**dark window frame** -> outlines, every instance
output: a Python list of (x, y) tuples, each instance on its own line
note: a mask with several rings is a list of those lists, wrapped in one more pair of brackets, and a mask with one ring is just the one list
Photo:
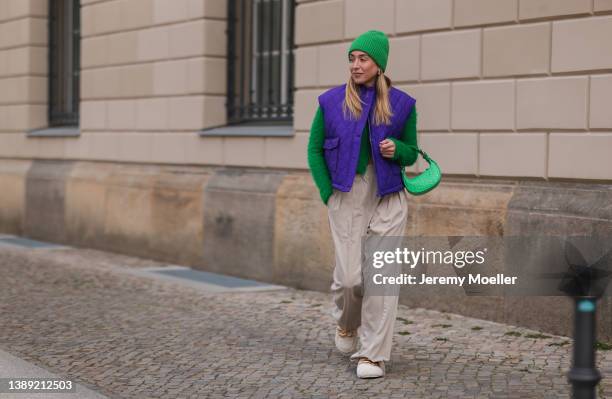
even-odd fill
[(63, 127), (79, 127), (80, 79), (80, 0), (50, 0), (48, 11), (48, 69), (48, 124), (50, 128)]
[(228, 125), (259, 126), (274, 126), (293, 125), (294, 72), (294, 39), (295, 0), (228, 0), (227, 51), (227, 93), (226, 112)]

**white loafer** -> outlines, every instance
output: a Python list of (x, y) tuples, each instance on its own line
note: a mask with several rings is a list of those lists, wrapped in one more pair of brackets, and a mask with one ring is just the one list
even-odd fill
[(357, 367), (357, 376), (360, 378), (374, 378), (383, 377), (385, 374), (385, 368), (384, 361), (373, 362), (366, 358), (360, 358)]
[(347, 331), (337, 326), (335, 336), (335, 344), (338, 350), (344, 354), (349, 354), (355, 352), (357, 348), (358, 340), (357, 331)]

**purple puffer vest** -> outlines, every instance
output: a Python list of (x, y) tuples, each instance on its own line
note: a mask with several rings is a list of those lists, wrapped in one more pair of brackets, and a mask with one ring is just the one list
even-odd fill
[(390, 86), (389, 97), (392, 112), (391, 125), (374, 125), (374, 107), (376, 96), (375, 86), (369, 87), (360, 84), (360, 98), (366, 103), (362, 105), (362, 113), (359, 120), (345, 119), (343, 115), (342, 106), (345, 97), (346, 83), (328, 90), (319, 96), (318, 100), (323, 113), (325, 128), (324, 155), (334, 188), (346, 192), (350, 191), (354, 180), (360, 151), (361, 137), (365, 124), (369, 122), (370, 141), (377, 182), (377, 193), (380, 198), (387, 194), (403, 190), (404, 187), (399, 164), (389, 158), (384, 158), (379, 149), (379, 143), (387, 137), (392, 137), (400, 139), (406, 122), (417, 100), (400, 90)]

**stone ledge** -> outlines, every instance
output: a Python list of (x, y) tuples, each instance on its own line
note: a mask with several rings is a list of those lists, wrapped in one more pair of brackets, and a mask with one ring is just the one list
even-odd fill
[(203, 137), (214, 136), (226, 136), (237, 137), (241, 136), (260, 137), (272, 136), (273, 137), (290, 137), (295, 135), (295, 130), (293, 126), (289, 124), (277, 125), (279, 124), (271, 125), (240, 124), (238, 125), (232, 125), (209, 128), (200, 130), (198, 134)]
[(80, 128), (77, 126), (74, 127), (70, 126), (65, 127), (51, 127), (35, 129), (29, 130), (26, 134), (27, 137), (77, 137), (81, 135)]

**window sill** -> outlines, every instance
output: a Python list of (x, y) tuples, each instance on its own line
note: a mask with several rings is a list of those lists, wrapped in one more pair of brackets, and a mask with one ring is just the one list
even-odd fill
[(66, 126), (64, 127), (53, 127), (41, 128), (29, 130), (26, 134), (27, 137), (80, 137), (80, 128), (77, 126)]
[(230, 125), (203, 129), (198, 132), (199, 136), (205, 137), (210, 136), (230, 136), (234, 137), (238, 136), (259, 137), (289, 137), (294, 136), (294, 130), (293, 125), (260, 125), (239, 124), (237, 125)]

